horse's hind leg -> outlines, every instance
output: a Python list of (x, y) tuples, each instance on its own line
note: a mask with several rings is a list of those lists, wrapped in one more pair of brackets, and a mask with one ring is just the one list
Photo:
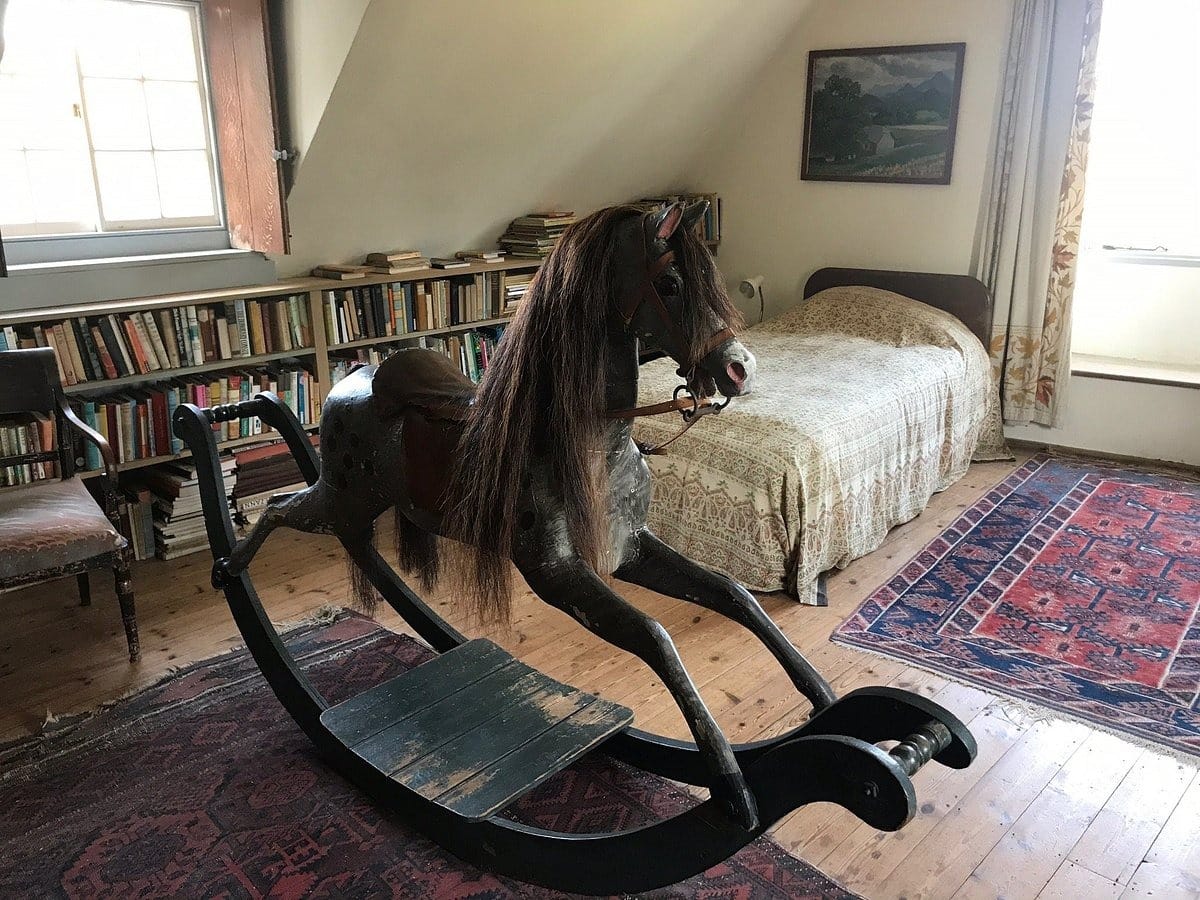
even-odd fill
[(837, 698), (827, 682), (798, 651), (766, 613), (753, 595), (734, 580), (699, 565), (665, 544), (647, 529), (641, 529), (635, 536), (634, 556), (618, 568), (614, 574), (619, 579), (646, 587), (668, 596), (686, 600), (724, 615), (749, 629), (773, 654), (797, 687), (812, 703), (816, 712), (827, 707)]
[(515, 561), (531, 588), (546, 602), (566, 612), (603, 640), (642, 659), (662, 681), (676, 701), (713, 776), (712, 794), (726, 803), (736, 821), (750, 831), (758, 826), (757, 804), (728, 741), (703, 701), (682, 662), (670, 636), (662, 625), (618, 596), (577, 556), (548, 560), (530, 557)]
[(333, 533), (328, 513), (325, 493), (320, 482), (300, 491), (273, 496), (270, 500), (248, 536), (237, 543), (228, 557), (215, 561), (213, 573), (214, 583), (219, 585), (229, 578), (235, 578), (245, 571), (265, 540), (276, 527), (283, 526), (310, 533)]

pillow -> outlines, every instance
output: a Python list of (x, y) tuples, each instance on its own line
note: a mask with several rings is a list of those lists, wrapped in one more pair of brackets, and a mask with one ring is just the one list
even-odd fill
[(840, 286), (824, 290), (760, 326), (766, 331), (778, 333), (839, 333), (862, 338), (897, 347), (927, 345), (945, 348), (963, 349), (979, 342), (964, 323), (951, 314), (897, 293), (866, 286)]

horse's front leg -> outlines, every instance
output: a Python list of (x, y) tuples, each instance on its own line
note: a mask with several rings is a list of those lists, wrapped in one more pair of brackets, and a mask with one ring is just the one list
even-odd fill
[(271, 498), (248, 536), (235, 545), (229, 556), (215, 561), (213, 569), (213, 584), (219, 587), (243, 573), (267, 538), (276, 527), (283, 526), (310, 533), (332, 533), (324, 492), (319, 482), (299, 491), (276, 495)]
[(653, 670), (670, 692), (681, 710), (714, 778), (711, 787), (713, 795), (726, 803), (736, 821), (750, 831), (758, 826), (757, 805), (727, 739), (705, 705), (681, 660), (670, 636), (662, 625), (618, 596), (576, 555), (547, 559), (537, 554), (515, 560), (527, 582), (542, 600), (567, 613), (603, 640), (640, 658)]
[(640, 585), (669, 596), (689, 601), (732, 619), (750, 630), (777, 659), (797, 688), (812, 704), (816, 712), (833, 704), (836, 696), (827, 682), (799, 652), (762, 608), (755, 597), (739, 583), (724, 575), (700, 566), (664, 543), (647, 529), (643, 528), (634, 534), (625, 562), (613, 573), (620, 580)]

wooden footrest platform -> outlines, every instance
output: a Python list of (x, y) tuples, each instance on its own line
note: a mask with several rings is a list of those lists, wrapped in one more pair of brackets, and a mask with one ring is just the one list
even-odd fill
[(633, 722), (633, 711), (561, 683), (521, 662), (488, 640), (473, 640), (326, 711), (320, 721), (352, 751), (403, 786), (471, 821), (486, 819)]

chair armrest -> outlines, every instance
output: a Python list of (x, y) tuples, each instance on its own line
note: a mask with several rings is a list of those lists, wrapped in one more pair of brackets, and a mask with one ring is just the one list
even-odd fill
[(68, 423), (79, 432), (85, 439), (93, 444), (98, 448), (103, 465), (105, 480), (110, 488), (115, 492), (117, 485), (117, 472), (115, 455), (109, 443), (103, 436), (80, 419), (63, 396), (59, 396), (58, 401), (59, 409)]

